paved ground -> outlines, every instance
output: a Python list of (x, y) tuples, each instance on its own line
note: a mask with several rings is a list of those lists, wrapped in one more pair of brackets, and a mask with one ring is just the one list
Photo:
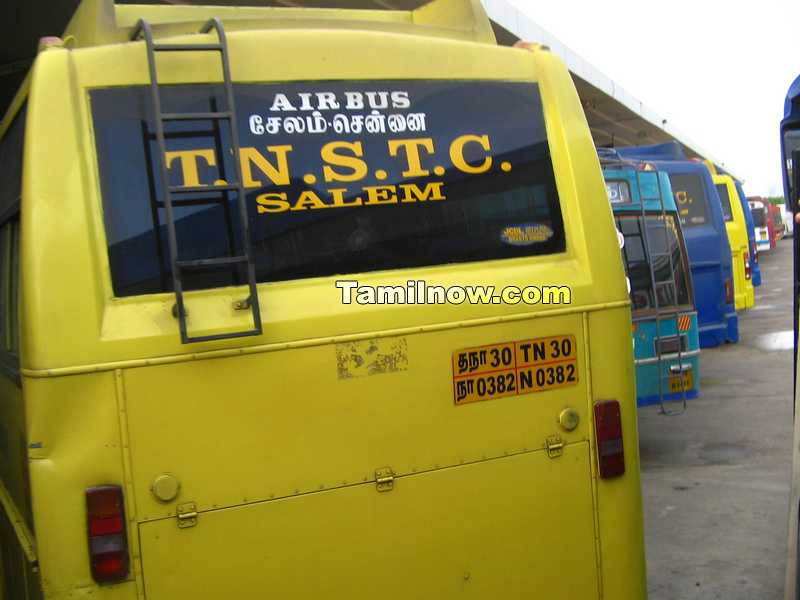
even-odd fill
[(660, 416), (656, 408), (640, 409), (640, 437), (650, 600), (702, 599), (747, 600), (782, 599), (790, 471), (792, 366), (791, 331), (791, 239), (785, 239), (774, 250), (760, 257), (763, 285), (756, 289), (757, 307), (739, 316), (740, 343), (703, 351), (701, 358), (701, 397), (690, 402), (687, 412), (679, 417)]

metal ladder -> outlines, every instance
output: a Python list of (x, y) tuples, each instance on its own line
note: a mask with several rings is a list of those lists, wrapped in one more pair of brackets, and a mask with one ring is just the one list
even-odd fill
[[(240, 152), (234, 96), (226, 37), (222, 24), (218, 18), (212, 18), (198, 32), (207, 35), (213, 28), (217, 35), (217, 43), (170, 44), (154, 42), (151, 25), (143, 19), (139, 20), (131, 36), (133, 42), (143, 37), (146, 44), (150, 79), (150, 89), (159, 153), (163, 202), (166, 214), (169, 252), (173, 285), (176, 298), (174, 313), (178, 320), (182, 344), (261, 335), (262, 327), (257, 287), (240, 161)], [(166, 160), (165, 121), (226, 121), (230, 124), (231, 147), (236, 181), (214, 186), (186, 187), (170, 185)], [(226, 267), (236, 268), (239, 264), (246, 266), (249, 295), (247, 299), (234, 303), (234, 310), (249, 309), (253, 319), (253, 329), (201, 336), (191, 336), (188, 332), (183, 286), (183, 272), (211, 270)], [(157, 52), (220, 52), (227, 110), (203, 112), (163, 113), (161, 106), (161, 93), (157, 79), (156, 56)], [(211, 258), (180, 260), (173, 207), (228, 203), (229, 193), (235, 193), (241, 228), (242, 254)], [(215, 197), (207, 197), (214, 192), (221, 194)], [(186, 196), (194, 194), (194, 198)]]
[[(659, 401), (661, 413), (668, 416), (676, 416), (684, 413), (687, 407), (686, 389), (683, 376), (683, 355), (682, 340), (679, 325), (679, 317), (682, 311), (676, 309), (662, 313), (658, 292), (660, 288), (667, 288), (671, 293), (677, 305), (677, 288), (675, 284), (675, 266), (671, 252), (669, 252), (670, 240), (667, 230), (667, 216), (660, 183), (658, 173), (653, 171), (637, 171), (637, 186), (639, 191), (640, 203), (639, 233), (644, 243), (644, 249), (647, 260), (653, 293), (653, 300), (656, 313), (655, 321), (656, 325), (656, 333), (654, 341), (657, 360), (656, 363), (659, 375)], [(677, 410), (668, 410), (664, 401), (664, 381), (665, 377), (662, 373), (663, 359), (661, 342), (662, 319), (675, 319), (676, 327), (677, 348), (682, 406)], [(641, 177), (643, 173), (653, 173), (656, 179), (660, 212), (659, 216), (663, 223), (662, 230), (666, 252), (650, 253), (651, 246), (648, 232), (647, 217), (654, 215), (646, 211)], [(655, 262), (659, 259), (667, 259), (669, 266), (670, 279), (666, 281), (657, 281), (655, 270)], [(669, 380), (670, 375), (668, 373), (665, 379)]]

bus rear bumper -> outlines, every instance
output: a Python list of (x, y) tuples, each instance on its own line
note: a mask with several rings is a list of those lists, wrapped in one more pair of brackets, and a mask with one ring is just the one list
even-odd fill
[[(688, 400), (695, 399), (698, 397), (699, 393), (697, 389), (693, 389), (685, 392), (685, 396), (681, 392), (664, 394), (663, 397), (663, 402), (680, 402), (684, 397)], [(637, 407), (643, 407), (657, 405), (660, 403), (659, 396), (656, 394), (637, 398)]]
[(718, 346), (725, 343), (727, 341), (728, 331), (728, 325), (724, 322), (720, 322), (707, 325), (699, 326), (699, 342), (701, 348), (709, 348)]

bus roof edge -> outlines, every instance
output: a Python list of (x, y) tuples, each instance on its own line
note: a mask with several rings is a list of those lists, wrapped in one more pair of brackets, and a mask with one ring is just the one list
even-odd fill
[(367, 29), (396, 31), (403, 26), (406, 32), (424, 35), (426, 29), (438, 37), (451, 32), (455, 38), (493, 44), (497, 43), (489, 19), (479, 0), (433, 0), (411, 11), (368, 9), (350, 9), (291, 7), (175, 5), (115, 5), (114, 0), (82, 0), (64, 32), (64, 40), (72, 38), (70, 47), (79, 48), (126, 42), (132, 29), (140, 18), (145, 18), (154, 25), (196, 25), (195, 29), (213, 17), (219, 17), (234, 30), (244, 21), (291, 21), (306, 20), (317, 23), (323, 22), (356, 24), (363, 23)]

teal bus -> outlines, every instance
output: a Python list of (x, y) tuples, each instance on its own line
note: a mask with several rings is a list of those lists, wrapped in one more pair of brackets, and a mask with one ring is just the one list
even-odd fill
[(638, 406), (659, 405), (664, 414), (673, 414), (666, 403), (679, 402), (684, 410), (686, 400), (696, 398), (699, 390), (699, 333), (689, 261), (678, 212), (667, 173), (653, 170), (651, 164), (633, 159), (623, 159), (613, 150), (600, 148), (599, 153), (609, 198), (618, 230), (621, 234), (622, 252), (629, 282), (632, 305), (632, 331), (635, 356)]

